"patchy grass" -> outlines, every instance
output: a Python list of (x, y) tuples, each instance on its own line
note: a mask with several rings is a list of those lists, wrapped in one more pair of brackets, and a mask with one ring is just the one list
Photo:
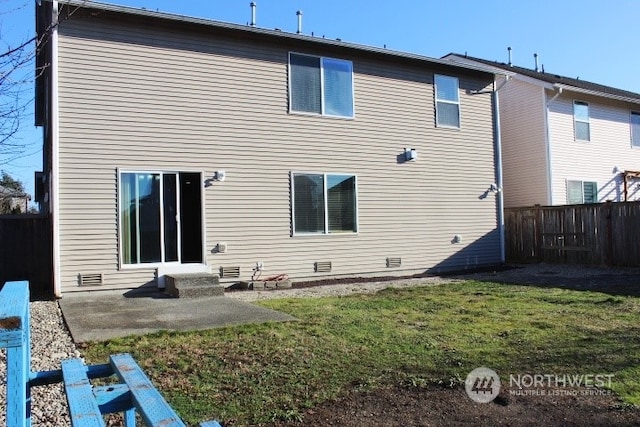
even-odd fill
[(382, 291), (376, 294), (326, 298), (268, 300), (259, 304), (294, 315), (301, 321), (242, 326), (187, 333), (161, 333), (89, 344), (84, 352), (91, 363), (103, 363), (110, 353), (131, 352), (178, 411), (190, 424), (213, 418), (240, 425), (299, 420), (306, 409), (354, 389), (365, 390), (400, 384), (415, 387), (437, 384), (459, 386), (469, 372), (479, 366), (492, 367), (505, 380), (511, 374), (613, 374), (612, 389), (624, 402), (640, 405), (640, 298), (608, 295), (599, 293), (474, 282), (469, 281), (435, 286)]

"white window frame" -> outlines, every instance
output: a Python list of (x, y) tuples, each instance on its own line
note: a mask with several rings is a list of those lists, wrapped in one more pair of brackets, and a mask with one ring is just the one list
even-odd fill
[[(359, 206), (358, 183), (358, 176), (353, 173), (329, 172), (331, 173), (321, 172), (297, 171), (291, 171), (290, 176), (291, 202), (291, 223), (293, 236), (307, 236), (350, 235), (357, 235), (360, 229), (359, 222)], [(294, 175), (319, 175), (323, 177), (324, 222), (324, 230), (317, 232), (299, 232), (296, 230), (295, 217), (295, 192)], [(333, 175), (349, 176), (354, 178), (355, 182), (354, 196), (355, 198), (355, 207), (354, 211), (355, 219), (355, 231), (335, 232), (329, 232), (329, 225), (328, 199), (327, 194), (327, 177)]]
[[(462, 119), (460, 101), (460, 83), (458, 77), (440, 74), (434, 74), (434, 89), (435, 107), (435, 111), (436, 127), (442, 128), (457, 129), (461, 129)], [(439, 121), (438, 103), (444, 103), (454, 105), (456, 105), (458, 110), (458, 126), (454, 126), (446, 124), (440, 124)], [(454, 79), (456, 83), (456, 101), (447, 100), (438, 98), (437, 81), (439, 77)]]
[[(631, 147), (634, 148), (640, 148), (640, 133), (639, 131), (637, 135), (634, 135), (633, 128), (633, 118), (634, 116), (638, 117), (639, 123), (640, 121), (640, 111), (630, 111), (630, 125)], [(634, 142), (635, 139), (637, 143), (635, 145)]]
[[(288, 88), (289, 114), (296, 114), (309, 115), (352, 120), (355, 119), (356, 112), (355, 107), (355, 82), (353, 68), (353, 62), (351, 61), (338, 58), (314, 55), (290, 51), (288, 57)], [(320, 69), (320, 95), (321, 109), (320, 113), (305, 111), (293, 110), (293, 90), (292, 81), (291, 58), (292, 54), (293, 55), (310, 57), (319, 59)], [(324, 69), (323, 62), (324, 59), (348, 63), (350, 67), (351, 77), (351, 109), (352, 113), (350, 116), (342, 115), (327, 114), (325, 107)]]
[[(585, 183), (593, 183), (596, 188), (596, 200), (588, 203), (598, 203), (598, 196), (599, 190), (597, 180), (579, 179), (566, 179), (566, 198), (567, 204), (585, 204)], [(578, 203), (572, 203), (569, 199), (569, 185), (574, 182), (580, 183), (581, 187), (581, 201)]]
[[(590, 125), (591, 108), (590, 104), (584, 101), (574, 100), (572, 105), (573, 105), (574, 134), (574, 140), (578, 141), (589, 142), (591, 141), (591, 123)], [(586, 123), (588, 127), (588, 133), (589, 137), (586, 139), (578, 138), (577, 131), (576, 123)], [(576, 115), (576, 105), (581, 105), (587, 107), (587, 120), (579, 119)]]
[[(176, 174), (179, 184), (179, 177), (181, 173), (187, 173), (200, 174), (201, 182), (201, 211), (202, 245), (203, 255), (202, 253), (203, 265), (206, 261), (206, 253), (204, 252), (207, 245), (206, 238), (205, 215), (206, 211), (205, 207), (204, 186), (202, 183), (203, 172), (189, 169), (172, 170), (154, 169), (120, 169), (116, 169), (117, 177), (117, 211), (118, 237), (118, 261), (120, 270), (133, 269), (150, 269), (171, 265), (178, 266), (191, 265), (196, 266), (202, 264), (182, 264), (180, 250), (182, 237), (179, 231), (177, 236), (178, 254), (178, 261), (141, 263), (124, 263), (123, 258), (123, 236), (122, 217), (120, 207), (121, 202), (122, 180), (122, 175), (127, 173), (136, 174), (160, 174), (162, 183), (162, 176), (166, 174)], [(161, 248), (161, 259), (165, 260), (164, 227), (160, 227)], [(176, 190), (177, 204), (180, 205), (180, 185), (176, 185)], [(164, 192), (160, 190), (160, 205), (164, 207)], [(162, 224), (164, 224), (164, 209), (160, 209), (160, 219)]]

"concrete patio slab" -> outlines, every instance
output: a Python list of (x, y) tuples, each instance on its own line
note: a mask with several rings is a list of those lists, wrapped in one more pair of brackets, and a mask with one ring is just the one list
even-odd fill
[(201, 330), (225, 326), (276, 321), (291, 321), (296, 319), (289, 315), (235, 299), (222, 296), (216, 296), (186, 299), (169, 297), (160, 292), (142, 293), (130, 292), (126, 294), (115, 292), (68, 294), (58, 301), (64, 317), (73, 339), (77, 343), (105, 340), (130, 335), (151, 333), (162, 330), (180, 331)]

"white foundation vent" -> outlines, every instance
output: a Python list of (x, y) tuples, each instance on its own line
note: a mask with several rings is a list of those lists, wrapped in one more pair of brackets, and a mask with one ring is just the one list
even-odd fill
[(95, 274), (78, 274), (79, 286), (100, 286), (104, 284), (104, 273), (97, 273)]
[(387, 268), (399, 268), (401, 265), (401, 258), (399, 257), (388, 257), (386, 260), (386, 264)]
[(223, 278), (239, 278), (240, 276), (240, 267), (238, 266), (221, 266), (220, 269), (220, 277)]
[(323, 272), (323, 273), (332, 271), (332, 262), (330, 261), (322, 261), (318, 262), (314, 262), (314, 271), (317, 272)]

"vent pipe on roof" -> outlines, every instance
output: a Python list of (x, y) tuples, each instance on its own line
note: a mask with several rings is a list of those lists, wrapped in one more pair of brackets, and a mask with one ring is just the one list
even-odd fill
[(512, 48), (510, 47), (507, 48), (508, 52), (508, 64), (511, 68), (512, 64)]
[(535, 69), (536, 73), (537, 72), (539, 71), (538, 58), (538, 54), (536, 53), (534, 53)]
[(302, 11), (299, 10), (296, 12), (298, 24), (297, 29), (297, 34), (301, 34), (302, 32)]
[(256, 26), (256, 2), (252, 2), (250, 3), (251, 11), (251, 19), (250, 24), (252, 27)]

